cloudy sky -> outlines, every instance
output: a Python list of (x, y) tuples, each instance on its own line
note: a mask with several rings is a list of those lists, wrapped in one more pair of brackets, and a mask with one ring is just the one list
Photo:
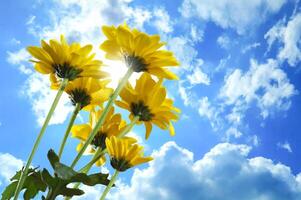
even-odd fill
[[(79, 41), (84, 44), (92, 43), (99, 58), (103, 58), (103, 54), (97, 47), (105, 39), (100, 30), (101, 25), (116, 25), (126, 22), (131, 26), (151, 34), (160, 34), (162, 39), (168, 43), (167, 48), (175, 53), (182, 65), (175, 71), (182, 79), (177, 82), (168, 80), (164, 83), (168, 89), (168, 94), (182, 110), (180, 121), (175, 124), (176, 136), (171, 138), (166, 131), (154, 129), (149, 141), (143, 141), (144, 127), (136, 127), (131, 134), (140, 138), (140, 142), (146, 145), (146, 152), (154, 157), (155, 161), (120, 175), (117, 188), (113, 189), (107, 199), (114, 200), (124, 199), (139, 200), (185, 200), (234, 200), (301, 200), (301, 130), (300, 126), (301, 106), (301, 3), (297, 0), (254, 0), (250, 1), (212, 0), (136, 0), (25, 0), (15, 1), (1, 1), (0, 6), (0, 62), (2, 75), (0, 79), (1, 96), (0, 101), (0, 192), (8, 183), (9, 179), (27, 158), (33, 143), (55, 94), (48, 89), (49, 85), (48, 78), (34, 72), (32, 64), (28, 62), (29, 56), (25, 49), (29, 45), (38, 45), (41, 39), (58, 38), (60, 34), (65, 34), (69, 41)], [(72, 108), (68, 99), (65, 95), (55, 114), (32, 165), (43, 167), (50, 167), (45, 156), (50, 147), (57, 150)], [(106, 61), (114, 86), (125, 70), (123, 64)], [(63, 158), (65, 163), (70, 163), (75, 155), (76, 139), (70, 139)], [(97, 199), (103, 188), (85, 188), (86, 196), (77, 199)], [(81, 113), (75, 123), (84, 123), (87, 119), (87, 113)], [(126, 119), (128, 113), (121, 111)]]

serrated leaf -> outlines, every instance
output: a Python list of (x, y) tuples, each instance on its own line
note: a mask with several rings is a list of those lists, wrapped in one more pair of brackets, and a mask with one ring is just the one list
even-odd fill
[(59, 163), (59, 158), (54, 151), (55, 150), (50, 149), (48, 152), (47, 156), (50, 163), (53, 168), (55, 168), (55, 164), (58, 163)]
[(15, 181), (13, 182), (5, 188), (5, 189), (2, 193), (2, 195), (1, 200), (5, 200), (9, 199), (14, 196), (15, 191), (18, 183), (19, 182)]
[(79, 196), (84, 194), (84, 191), (83, 191), (79, 189), (73, 188), (65, 188), (60, 191), (60, 195), (61, 195), (69, 197), (75, 196)]
[[(39, 191), (45, 191), (47, 187), (47, 185), (42, 181), (40, 172), (35, 170), (38, 168), (33, 169), (31, 167), (26, 177), (23, 185), (22, 190), (26, 190), (24, 192), (23, 198), (24, 196), (24, 200), (28, 200), (33, 198), (37, 195)], [(6, 187), (2, 194), (2, 200), (6, 200), (12, 198), (14, 195), (21, 173), (21, 170), (20, 170), (10, 179), (12, 180), (11, 184)]]
[[(57, 192), (55, 193), (50, 193), (51, 198), (55, 198), (59, 195), (62, 195), (70, 197), (77, 195), (81, 195), (84, 193), (82, 190), (75, 188), (68, 188), (67, 185), (71, 183), (75, 183), (77, 182), (82, 183), (86, 185), (93, 186), (99, 184), (108, 185), (109, 183), (108, 174), (97, 173), (97, 174), (88, 175), (84, 173), (79, 173), (74, 170), (70, 167), (60, 162), (58, 157), (54, 151), (50, 150), (47, 155), (52, 167), (53, 167), (55, 176), (51, 176), (49, 172), (45, 168), (41, 173), (42, 180), (48, 185), (48, 190), (51, 192)], [(44, 199), (47, 200), (47, 197)]]

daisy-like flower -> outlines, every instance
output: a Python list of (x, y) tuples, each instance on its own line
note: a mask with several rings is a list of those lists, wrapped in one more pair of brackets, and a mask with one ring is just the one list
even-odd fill
[(39, 72), (43, 74), (50, 74), (51, 86), (53, 89), (57, 89), (59, 84), (56, 84), (62, 80), (60, 79), (67, 79), (70, 81), (75, 79), (79, 77), (90, 77), (100, 79), (109, 75), (105, 72), (101, 71), (100, 68), (102, 64), (102, 61), (94, 59), (95, 54), (91, 54), (92, 49), (92, 45), (88, 45), (81, 47), (80, 43), (73, 43), (69, 45), (65, 39), (63, 34), (60, 39), (60, 42), (56, 40), (50, 40), (48, 43), (43, 40), (41, 42), (41, 47), (31, 46), (27, 48), (28, 52), (36, 59), (30, 61), (35, 63), (34, 68)]
[(137, 117), (139, 118), (138, 124), (143, 122), (146, 128), (146, 134), (145, 138), (147, 139), (151, 132), (153, 124), (164, 130), (169, 129), (171, 135), (175, 134), (174, 128), (171, 122), (178, 120), (180, 111), (179, 109), (173, 106), (173, 100), (166, 98), (166, 90), (162, 84), (162, 78), (157, 82), (152, 79), (151, 75), (144, 73), (137, 81), (134, 89), (129, 82), (126, 85), (120, 93), (121, 101), (119, 100), (116, 101), (116, 105), (129, 111), (130, 111), (130, 119), (134, 119), (132, 118)]
[[(97, 148), (105, 149), (106, 145), (105, 141), (107, 137), (114, 136), (119, 136), (119, 135), (123, 130), (126, 126), (126, 123), (122, 118), (120, 114), (114, 114), (114, 107), (112, 107), (109, 112), (102, 127), (99, 129), (97, 134), (94, 138), (90, 145), (90, 149), (86, 152), (89, 154), (93, 154), (95, 153)], [(90, 112), (90, 116), (89, 123), (86, 124), (74, 125), (71, 130), (72, 136), (80, 140), (82, 140), (81, 141), (77, 147), (77, 151), (80, 151), (85, 142), (89, 137), (96, 123), (102, 114), (102, 110), (98, 110), (98, 111), (93, 110)], [(103, 157), (95, 164), (100, 165), (105, 161), (104, 157)], [(125, 137), (125, 138), (129, 140), (130, 143), (137, 142), (131, 138)]]
[(96, 106), (100, 106), (106, 101), (107, 101), (113, 91), (114, 90), (105, 86), (109, 83), (109, 80), (100, 80), (88, 77), (84, 77), (82, 78), (78, 78), (73, 81), (70, 81), (67, 85), (65, 89), (65, 91), (69, 96), (73, 104), (73, 105), (80, 104), (81, 108), (85, 109), (86, 110), (90, 110), (94, 107)]
[(120, 172), (125, 171), (130, 168), (150, 161), (154, 159), (151, 157), (144, 157), (143, 152), (143, 147), (137, 144), (129, 142), (130, 141), (123, 138), (118, 138), (114, 136), (107, 138), (105, 142), (106, 144), (112, 167)]
[(135, 29), (131, 29), (126, 25), (121, 25), (117, 27), (113, 26), (103, 26), (102, 28), (103, 32), (108, 39), (101, 44), (100, 47), (102, 50), (106, 52), (106, 58), (114, 60), (121, 60), (125, 61), (126, 65), (131, 68), (136, 72), (147, 72), (161, 78), (174, 79), (179, 79), (176, 75), (167, 69), (168, 66), (178, 66), (179, 64), (172, 52), (165, 50), (159, 49), (166, 44), (160, 41), (160, 35), (148, 35)]

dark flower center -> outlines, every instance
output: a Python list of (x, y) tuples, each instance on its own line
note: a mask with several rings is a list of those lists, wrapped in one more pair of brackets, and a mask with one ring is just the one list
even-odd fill
[(144, 105), (144, 102), (140, 100), (140, 101), (137, 102), (139, 103), (131, 103), (131, 112), (132, 112), (134, 116), (139, 116), (139, 121), (150, 121), (154, 116), (154, 114), (152, 114), (148, 106)]
[(113, 168), (116, 169), (121, 172), (125, 171), (130, 168), (132, 167), (128, 161), (122, 158), (117, 158), (119, 159), (112, 157), (110, 161)]
[(146, 64), (144, 59), (142, 57), (130, 55), (126, 55), (124, 56), (126, 64), (128, 68), (132, 68), (134, 72), (138, 72), (147, 71), (147, 64)]
[(71, 98), (72, 104), (75, 106), (78, 102), (81, 106), (81, 108), (82, 108), (90, 104), (91, 100), (91, 97), (90, 96), (85, 89), (79, 88), (75, 88), (77, 89), (72, 90), (70, 94), (69, 95), (70, 100)]
[(63, 79), (66, 78), (70, 81), (76, 79), (83, 70), (73, 67), (66, 63), (62, 64), (54, 64), (53, 67), (55, 69), (55, 73), (58, 77)]
[(93, 139), (91, 143), (91, 146), (92, 144), (94, 148), (97, 149), (98, 147), (102, 149), (105, 149), (106, 147), (105, 141), (107, 137), (107, 134), (102, 132), (98, 132), (96, 136)]

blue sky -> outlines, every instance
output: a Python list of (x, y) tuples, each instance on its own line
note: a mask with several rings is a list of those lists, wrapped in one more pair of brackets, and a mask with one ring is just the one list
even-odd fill
[[(300, 124), (301, 108), (300, 84), (301, 48), (301, 3), (297, 0), (274, 0), (238, 1), (222, 0), (217, 1), (205, 0), (148, 1), (144, 0), (101, 0), (80, 1), (72, 0), (52, 1), (30, 0), (26, 1), (1, 2), (0, 25), (1, 29), (0, 46), (0, 63), (3, 75), (0, 80), (1, 97), (0, 102), (0, 131), (1, 135), (0, 156), (0, 191), (8, 183), (8, 179), (25, 161), (55, 94), (48, 89), (49, 84), (48, 79), (34, 72), (25, 48), (29, 45), (38, 45), (41, 39), (58, 38), (60, 34), (65, 34), (69, 41), (79, 41), (84, 44), (92, 43), (98, 56), (103, 59), (103, 54), (97, 47), (105, 39), (100, 30), (101, 25), (117, 25), (126, 21), (131, 27), (135, 27), (150, 34), (160, 34), (162, 39), (167, 42), (167, 48), (175, 53), (181, 64), (180, 68), (174, 71), (182, 78), (179, 82), (165, 81), (169, 96), (175, 100), (175, 104), (182, 110), (181, 119), (175, 124), (176, 136), (170, 137), (167, 132), (155, 128), (149, 140), (140, 142), (146, 145), (146, 153), (154, 155), (155, 161), (121, 175), (118, 188), (113, 190), (108, 199), (151, 199), (177, 200), (186, 199), (283, 199), (301, 199), (301, 148)], [(35, 166), (49, 167), (46, 156), (49, 147), (57, 150), (72, 108), (66, 95), (62, 100), (53, 118), (33, 163)], [(109, 65), (107, 70), (112, 72), (113, 87), (125, 70), (120, 64), (106, 61)], [(66, 163), (70, 163), (75, 155), (76, 139), (70, 139), (63, 158)], [(78, 199), (92, 199), (101, 192), (101, 188), (85, 188), (87, 195)], [(143, 139), (144, 127), (135, 127), (133, 134)], [(82, 113), (75, 123), (84, 123), (87, 119), (87, 113)], [(120, 109), (126, 120), (128, 114)]]

